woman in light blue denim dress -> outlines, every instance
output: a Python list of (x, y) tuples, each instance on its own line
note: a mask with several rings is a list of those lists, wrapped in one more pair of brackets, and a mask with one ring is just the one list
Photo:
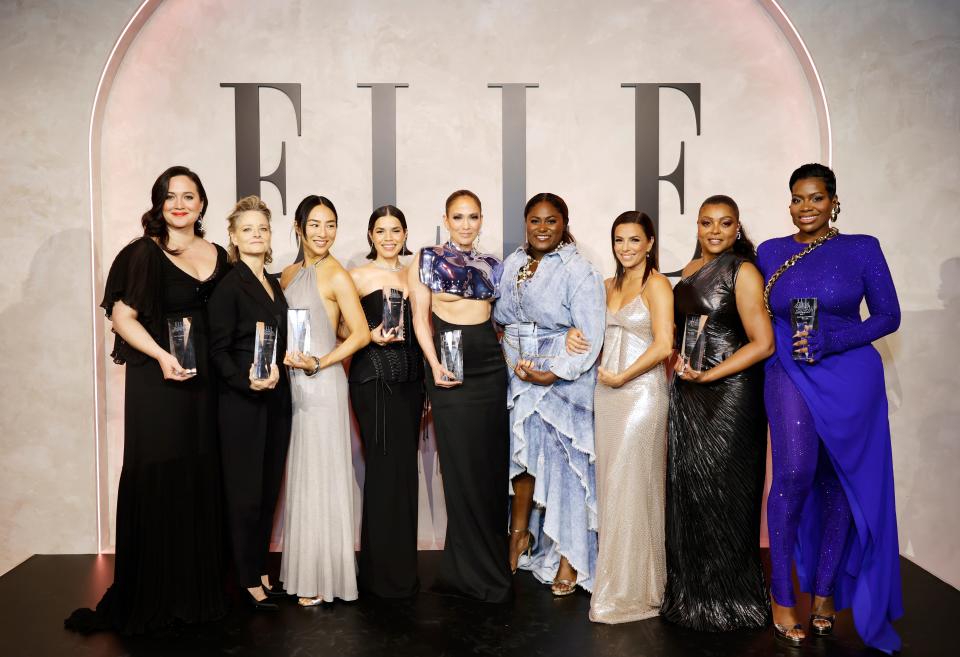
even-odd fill
[[(524, 212), (527, 244), (505, 258), (500, 295), (494, 309), (494, 321), (504, 326), (503, 347), (509, 370), (511, 512), (510, 566), (531, 571), (540, 581), (551, 584), (554, 595), (569, 595), (579, 586), (591, 592), (598, 543), (593, 412), (596, 363), (604, 336), (605, 293), (601, 275), (578, 251), (568, 230), (568, 208), (560, 196), (539, 193), (528, 202)], [(592, 346), (586, 354), (568, 354), (564, 341), (567, 330), (575, 326), (586, 334)]]

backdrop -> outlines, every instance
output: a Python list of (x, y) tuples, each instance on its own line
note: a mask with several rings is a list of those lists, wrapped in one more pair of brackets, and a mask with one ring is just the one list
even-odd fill
[[(469, 186), (483, 197), (486, 221), (482, 245), (495, 253), (518, 220), (515, 200), (542, 190), (565, 196), (582, 249), (606, 275), (613, 269), (606, 235), (612, 218), (649, 192), (649, 179), (674, 173), (683, 152), (683, 172), (654, 185), (659, 218), (664, 269), (682, 266), (693, 250), (693, 214), (702, 197), (726, 192), (740, 201), (745, 225), (756, 240), (789, 232), (786, 179), (797, 163), (826, 157), (816, 95), (795, 49), (765, 2), (577, 2), (473, 3), (285, 2), (264, 9), (255, 3), (166, 0), (151, 13), (110, 75), (109, 93), (96, 97), (105, 59), (140, 4), (130, 0), (104, 0), (81, 11), (65, 1), (2, 6), (3, 87), (11, 100), (0, 109), (0, 178), (8, 209), (3, 280), (3, 355), (16, 375), (3, 382), (0, 570), (33, 553), (108, 550), (120, 444), (121, 370), (102, 359), (106, 326), (95, 307), (105, 269), (121, 246), (136, 235), (154, 177), (169, 164), (186, 163), (200, 173), (211, 195), (210, 238), (224, 242), (223, 218), (250, 174), (238, 181), (238, 116), (237, 98), (249, 84), (299, 85), (299, 102), (274, 87), (254, 90), (259, 105), (256, 180), (276, 214), (278, 267), (293, 258), (289, 214), (305, 193), (327, 193), (341, 210), (341, 231), (334, 253), (347, 264), (363, 251), (363, 227), (377, 193), (391, 190), (411, 221), (411, 242), (432, 243), (447, 192)], [(958, 62), (958, 10), (951, 2), (784, 3), (825, 75), (844, 210), (841, 230), (877, 234), (887, 252), (905, 311), (901, 333), (878, 344), (887, 364), (903, 553), (954, 584), (960, 581), (957, 517), (950, 504), (960, 491), (952, 386), (956, 357), (958, 233), (950, 202), (958, 181), (958, 102), (950, 74)], [(429, 440), (423, 466), (422, 546), (443, 535), (443, 517)], [(654, 113), (632, 86), (637, 83), (659, 85)], [(285, 216), (279, 189), (258, 179), (277, 171), (283, 153)], [(95, 158), (87, 150), (92, 107), (101, 109), (94, 134)], [(392, 113), (386, 88), (358, 84), (399, 83)], [(503, 83), (537, 84), (522, 90), (489, 86)], [(96, 531), (99, 492), (102, 528)]]

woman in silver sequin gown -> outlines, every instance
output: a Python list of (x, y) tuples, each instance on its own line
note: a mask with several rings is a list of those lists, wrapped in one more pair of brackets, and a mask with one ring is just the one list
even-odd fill
[(647, 215), (634, 211), (623, 213), (615, 220), (611, 230), (612, 247), (617, 263), (617, 276), (607, 280), (606, 330), (594, 402), (597, 482), (600, 540), (590, 618), (593, 622), (622, 623), (657, 616), (665, 584), (664, 513), (668, 387), (663, 362), (671, 353), (673, 336), (672, 291), (668, 280), (657, 271), (653, 224)]

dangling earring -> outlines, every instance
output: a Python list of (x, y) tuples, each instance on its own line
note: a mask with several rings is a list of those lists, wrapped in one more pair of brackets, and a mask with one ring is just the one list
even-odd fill
[(830, 221), (836, 222), (841, 210), (839, 201), (835, 201), (832, 208)]
[(474, 241), (472, 245), (472, 249), (475, 251), (479, 252), (479, 241), (482, 230), (477, 232), (479, 233), (478, 234)]
[(736, 240), (740, 240), (742, 236), (741, 230), (742, 229), (738, 228), (736, 239)]

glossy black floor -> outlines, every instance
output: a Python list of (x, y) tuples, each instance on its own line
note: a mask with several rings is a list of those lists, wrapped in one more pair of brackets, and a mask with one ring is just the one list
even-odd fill
[[(494, 606), (425, 593), (410, 601), (389, 603), (370, 598), (309, 609), (299, 609), (291, 598), (276, 614), (253, 613), (236, 600), (230, 614), (222, 621), (163, 637), (126, 639), (107, 633), (85, 637), (63, 630), (62, 621), (75, 606), (93, 606), (112, 578), (112, 556), (60, 555), (33, 557), (0, 578), (0, 657), (87, 656), (91, 657), (254, 656), (340, 657), (371, 656), (381, 657), (482, 655), (507, 656), (727, 657), (786, 656), (849, 657), (881, 654), (866, 650), (855, 634), (849, 614), (841, 614), (835, 638), (810, 641), (800, 649), (776, 647), (770, 631), (733, 633), (720, 635), (692, 632), (664, 623), (658, 618), (617, 626), (594, 625), (587, 620), (589, 597), (582, 593), (557, 600), (526, 572), (516, 576), (516, 601), (510, 605)], [(904, 641), (903, 656), (960, 656), (960, 592), (906, 560), (902, 560), (904, 597), (907, 615), (896, 624)], [(420, 552), (421, 578), (427, 587), (438, 562), (438, 552)]]

